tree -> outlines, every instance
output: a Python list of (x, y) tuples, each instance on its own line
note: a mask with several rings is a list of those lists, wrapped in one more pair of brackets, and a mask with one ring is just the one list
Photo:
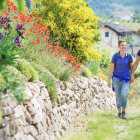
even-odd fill
[(61, 41), (61, 45), (66, 48), (70, 50), (77, 58), (78, 61), (82, 61), (83, 62), (88, 60), (91, 58), (98, 60), (101, 56), (98, 52), (93, 49), (93, 47), (98, 40), (100, 40), (100, 34), (98, 30), (99, 29), (98, 22), (98, 17), (94, 15), (94, 13), (92, 9), (87, 6), (88, 4), (82, 0), (46, 0), (41, 0), (40, 2), (41, 6), (41, 10), (40, 10), (39, 14), (42, 18), (46, 20), (45, 24), (48, 26), (51, 31), (51, 33), (53, 37), (57, 35)]

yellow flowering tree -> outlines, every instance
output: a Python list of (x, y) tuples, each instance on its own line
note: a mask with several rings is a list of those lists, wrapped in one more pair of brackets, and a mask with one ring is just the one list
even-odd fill
[[(71, 51), (73, 55), (75, 55), (78, 61), (83, 62), (84, 62), (92, 58), (95, 60), (100, 60), (101, 56), (95, 49), (94, 51), (94, 46), (97, 41), (100, 40), (100, 34), (98, 30), (98, 17), (94, 15), (94, 13), (92, 9), (88, 7), (87, 3), (82, 0), (40, 0), (41, 9), (39, 13), (39, 14), (42, 18), (46, 20), (45, 24), (48, 26), (51, 31), (51, 33), (53, 37), (58, 36), (60, 41), (61, 45)], [(36, 2), (36, 0), (33, 1)]]

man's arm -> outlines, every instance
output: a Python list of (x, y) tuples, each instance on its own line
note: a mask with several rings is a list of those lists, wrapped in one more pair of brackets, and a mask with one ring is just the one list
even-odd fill
[(140, 61), (140, 56), (137, 56), (137, 58), (135, 62), (134, 63), (132, 70), (132, 74), (133, 76), (136, 69), (137, 68)]
[(131, 78), (130, 82), (133, 83), (134, 81), (134, 73), (136, 69), (137, 68), (140, 61), (140, 56), (137, 56), (136, 62), (135, 60), (133, 67), (132, 68), (131, 74)]

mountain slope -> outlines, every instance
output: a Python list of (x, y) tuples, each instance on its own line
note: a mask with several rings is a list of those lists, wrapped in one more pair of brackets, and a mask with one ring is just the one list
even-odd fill
[(138, 14), (140, 14), (140, 0), (115, 0), (111, 1), (113, 0), (85, 0), (83, 1), (89, 2), (89, 7), (91, 7), (94, 11), (96, 15), (101, 16), (108, 16), (112, 15), (114, 11), (130, 11), (134, 12)]

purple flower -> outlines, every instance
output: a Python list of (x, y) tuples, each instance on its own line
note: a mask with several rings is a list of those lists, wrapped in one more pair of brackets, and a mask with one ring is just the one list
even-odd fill
[(17, 39), (13, 42), (16, 44), (20, 44), (20, 42), (18, 38), (15, 38)]
[(3, 37), (3, 34), (1, 32), (0, 34), (0, 39), (4, 38)]
[(17, 25), (17, 29), (23, 29), (23, 26), (18, 24)]

